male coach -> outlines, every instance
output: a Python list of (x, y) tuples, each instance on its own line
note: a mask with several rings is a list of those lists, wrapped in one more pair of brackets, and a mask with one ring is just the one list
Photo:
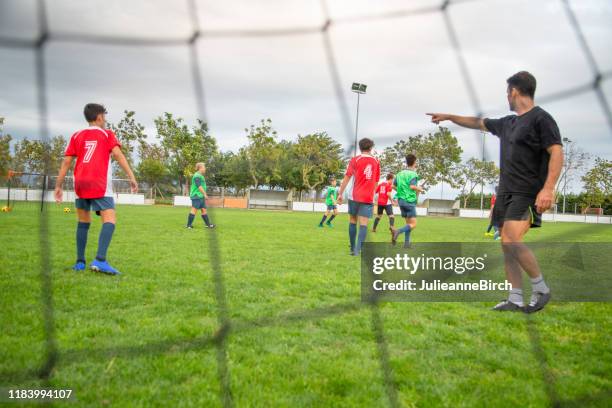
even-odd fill
[[(512, 285), (508, 299), (496, 305), (493, 309), (500, 311), (522, 311), (532, 313), (542, 309), (549, 301), (551, 296), (550, 291), (543, 278), (537, 261), (533, 253), (522, 241), (530, 227), (541, 227), (541, 213), (549, 209), (554, 201), (554, 189), (563, 165), (563, 154), (561, 138), (557, 124), (550, 114), (534, 104), (536, 78), (528, 72), (522, 70), (507, 79), (507, 97), (510, 109), (517, 114), (497, 119), (485, 119), (438, 113), (428, 113), (434, 123), (438, 124), (443, 121), (449, 120), (459, 126), (491, 132), (500, 138), (500, 177), (497, 200), (493, 212), (493, 221), (500, 229), (504, 254), (506, 277)], [(532, 284), (532, 295), (528, 305), (524, 306), (523, 301), (521, 268), (530, 276)]]

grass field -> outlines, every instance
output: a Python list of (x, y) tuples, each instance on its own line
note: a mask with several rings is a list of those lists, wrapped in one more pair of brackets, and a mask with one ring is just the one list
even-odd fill
[[(39, 216), (34, 207), (17, 207), (14, 212), (1, 215), (0, 386), (73, 388), (79, 406), (221, 406), (231, 401), (237, 406), (388, 406), (394, 394), (400, 406), (500, 406), (609, 406), (612, 388), (611, 305), (598, 303), (551, 303), (544, 312), (530, 316), (490, 312), (488, 303), (384, 303), (377, 310), (360, 302), (359, 259), (348, 256), (345, 214), (338, 217), (334, 229), (316, 229), (321, 214), (218, 209), (214, 210), (225, 294), (217, 292), (208, 249), (211, 233), (197, 217), (194, 230), (185, 230), (185, 208), (119, 206), (118, 223), (108, 258), (124, 275), (111, 277), (90, 272), (78, 273), (67, 270), (74, 261), (74, 217), (52, 204), (49, 210), (54, 315), (59, 359), (47, 383), (34, 377), (44, 358), (44, 346), (38, 235)], [(422, 218), (412, 238), (416, 241), (482, 241), (486, 220)], [(612, 241), (612, 226), (550, 223), (528, 235), (532, 241)], [(87, 257), (93, 259), (100, 225), (95, 221), (90, 231)], [(230, 322), (229, 330), (218, 330), (225, 311)], [(369, 235), (369, 240), (388, 240), (387, 232)], [(384, 329), (384, 344), (377, 337), (373, 326)], [(226, 299), (225, 307), (218, 308), (217, 296)]]

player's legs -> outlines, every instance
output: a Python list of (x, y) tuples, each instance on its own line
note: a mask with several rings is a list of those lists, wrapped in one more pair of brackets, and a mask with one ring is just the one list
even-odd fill
[(84, 270), (86, 266), (85, 251), (87, 243), (88, 233), (91, 224), (90, 203), (88, 199), (76, 199), (75, 205), (77, 212), (77, 220), (78, 220), (76, 232), (76, 262), (72, 269), (76, 271)]
[(211, 223), (207, 213), (206, 205), (204, 203), (204, 207), (200, 208), (201, 212), (201, 216), (206, 226), (206, 227), (211, 228), (215, 226)]
[(329, 215), (330, 214), (329, 205), (328, 205), (326, 210), (319, 224), (319, 227), (323, 227), (323, 223), (325, 222)]
[(402, 228), (398, 229), (391, 227), (392, 241), (393, 245), (397, 242), (397, 238), (403, 233), (405, 238), (404, 243), (405, 248), (409, 247), (410, 243), (410, 237), (411, 231), (415, 228), (417, 223), (416, 220), (417, 213), (416, 212), (416, 205), (400, 200), (399, 203), (401, 214), (405, 220), (406, 224)]
[(382, 217), (384, 209), (384, 207), (380, 205), (377, 205), (377, 214), (375, 218), (373, 227), (372, 232), (376, 232), (377, 227)]
[(331, 213), (332, 214), (330, 218), (328, 219), (326, 224), (328, 227), (332, 227), (332, 222), (335, 218), (338, 212), (337, 207), (337, 205), (333, 205), (331, 209), (332, 210)]
[(193, 228), (192, 225), (195, 218), (195, 216), (197, 213), (197, 209), (194, 205), (194, 200), (192, 200), (192, 206), (188, 215), (188, 218), (186, 228), (190, 229)]
[(355, 255), (358, 255), (361, 251), (362, 246), (366, 239), (369, 219), (372, 217), (373, 208), (373, 204), (362, 203), (358, 203), (358, 211), (357, 211), (359, 226), (359, 230), (358, 234), (357, 243), (355, 247)]
[(106, 260), (108, 248), (109, 248), (115, 228), (116, 220), (116, 215), (114, 205), (114, 199), (111, 197), (104, 197), (99, 199), (92, 199), (92, 210), (99, 212), (102, 223), (102, 227), (99, 235), (98, 248), (95, 260), (91, 263), (90, 267), (94, 270), (114, 275), (119, 273), (118, 271), (108, 264)]
[(393, 206), (390, 204), (385, 207), (385, 209), (386, 213), (389, 218), (389, 224), (391, 228), (394, 227), (394, 219)]
[(349, 222), (349, 232), (350, 252), (351, 256), (355, 254), (355, 249), (357, 232), (358, 212), (358, 205), (355, 201), (349, 200), (348, 204)]

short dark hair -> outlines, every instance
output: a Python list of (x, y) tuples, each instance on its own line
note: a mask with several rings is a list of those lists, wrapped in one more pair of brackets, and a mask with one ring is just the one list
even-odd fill
[(408, 154), (406, 157), (406, 162), (408, 166), (413, 166), (415, 163), (417, 159), (416, 155), (412, 154)]
[(359, 141), (359, 149), (362, 151), (369, 151), (373, 148), (374, 144), (374, 143), (371, 139), (367, 138), (364, 138)]
[(334, 176), (332, 176), (329, 178), (329, 182), (335, 181), (336, 179), (336, 177)]
[(387, 180), (393, 179), (394, 177), (395, 176), (391, 173), (388, 173), (386, 177)]
[(106, 114), (107, 112), (104, 106), (100, 104), (92, 103), (88, 103), (84, 108), (84, 115), (87, 122), (91, 122), (95, 121), (100, 114)]
[(535, 77), (530, 73), (526, 71), (520, 71), (507, 79), (508, 87), (516, 89), (521, 95), (528, 96), (532, 99), (534, 98), (537, 84)]

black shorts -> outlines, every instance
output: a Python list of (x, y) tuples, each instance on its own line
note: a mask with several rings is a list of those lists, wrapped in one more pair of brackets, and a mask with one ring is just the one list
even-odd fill
[(522, 221), (529, 220), (532, 228), (541, 227), (542, 218), (540, 213), (537, 212), (535, 205), (535, 197), (531, 197), (523, 195), (511, 194), (505, 195), (498, 195), (493, 209), (492, 222), (494, 226), (502, 227), (505, 221)]
[(377, 205), (377, 215), (379, 216), (383, 214), (385, 211), (388, 216), (393, 216), (393, 208), (391, 204), (387, 204), (389, 205)]

